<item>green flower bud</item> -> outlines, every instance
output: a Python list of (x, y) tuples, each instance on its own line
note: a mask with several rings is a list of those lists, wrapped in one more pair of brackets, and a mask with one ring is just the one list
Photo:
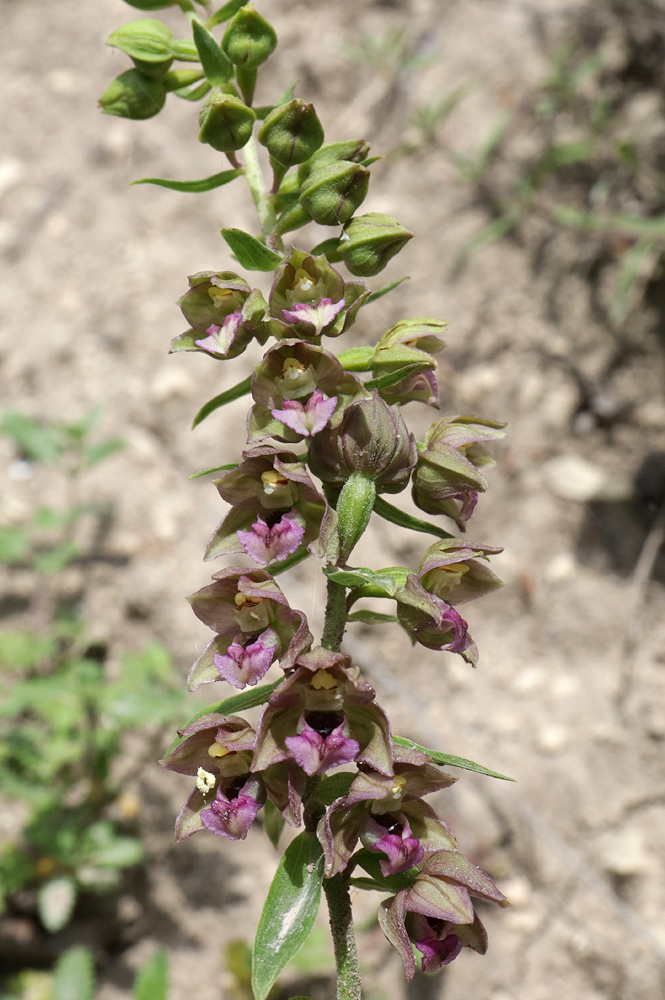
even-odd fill
[(287, 169), (293, 165), (302, 163), (311, 157), (322, 144), (324, 137), (323, 128), (312, 104), (308, 104), (299, 99), (294, 99), (289, 102), (279, 106), (270, 113), (258, 133), (258, 139), (268, 150), (271, 157)]
[(250, 2), (240, 9), (230, 21), (222, 40), (222, 48), (230, 60), (237, 66), (247, 70), (256, 69), (269, 58), (277, 44), (277, 36), (273, 27), (260, 15), (255, 10)]
[(351, 273), (358, 276), (367, 277), (376, 275), (386, 266), (390, 259), (398, 253), (414, 235), (394, 218), (378, 213), (369, 213), (351, 220), (339, 243), (339, 254)]
[(348, 221), (367, 195), (370, 175), (368, 170), (358, 164), (342, 161), (315, 170), (302, 186), (299, 201), (314, 221), (322, 225), (340, 225)]
[(365, 139), (329, 142), (325, 142), (309, 160), (301, 164), (298, 173), (298, 178), (301, 184), (308, 178), (313, 171), (331, 163), (342, 161), (360, 162), (367, 157), (370, 148)]
[(173, 61), (172, 48), (173, 34), (170, 28), (160, 20), (145, 18), (127, 24), (113, 32), (108, 39), (108, 44), (121, 50), (131, 57), (136, 68), (146, 76), (159, 76), (167, 72)]
[(131, 69), (118, 76), (109, 86), (99, 100), (99, 105), (104, 113), (136, 120), (147, 119), (157, 114), (163, 108), (166, 98), (166, 90), (161, 79), (146, 76), (136, 69)]
[(230, 153), (243, 147), (251, 137), (253, 126), (256, 116), (253, 110), (245, 105), (241, 99), (232, 95), (216, 93), (205, 102), (199, 116), (199, 141), (210, 145), (215, 149), (224, 153)]

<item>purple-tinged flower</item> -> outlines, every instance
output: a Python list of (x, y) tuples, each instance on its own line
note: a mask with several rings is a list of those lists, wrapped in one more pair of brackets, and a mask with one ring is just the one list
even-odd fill
[(233, 358), (241, 354), (253, 338), (263, 345), (270, 336), (283, 336), (288, 327), (282, 322), (270, 316), (267, 303), (259, 289), (252, 290), (245, 280), (233, 272), (221, 272), (203, 271), (189, 277), (190, 288), (178, 303), (191, 328), (171, 341), (171, 352), (186, 350), (201, 350), (221, 360)]
[(479, 468), (496, 464), (481, 442), (499, 439), (504, 436), (503, 424), (468, 416), (451, 416), (437, 421), (429, 428), (413, 474), (412, 494), (415, 504), (429, 514), (444, 514), (456, 521), (459, 529), (463, 530), (475, 507), (479, 492), (487, 491), (488, 483)]
[(375, 349), (372, 361), (372, 371), (375, 378), (394, 373), (408, 366), (410, 374), (397, 383), (380, 390), (382, 398), (393, 404), (416, 400), (438, 408), (438, 385), (434, 373), (437, 363), (432, 356), (442, 350), (445, 345), (439, 334), (448, 323), (427, 317), (414, 317), (399, 322), (389, 329), (380, 339)]
[(327, 483), (342, 486), (353, 473), (360, 473), (375, 482), (377, 492), (397, 493), (406, 487), (417, 456), (415, 439), (408, 431), (397, 407), (389, 407), (375, 389), (370, 398), (356, 400), (347, 406), (338, 427), (329, 426), (315, 437), (308, 453), (308, 463), (314, 474)]
[(388, 776), (366, 770), (360, 771), (352, 781), (348, 794), (334, 801), (317, 825), (317, 836), (324, 850), (326, 878), (345, 869), (359, 841), (368, 849), (385, 852), (387, 860), (380, 862), (384, 875), (400, 872), (419, 864), (423, 857), (441, 849), (456, 848), (456, 843), (448, 828), (428, 805), (422, 801), (424, 796), (452, 785), (456, 779), (431, 764), (425, 755), (395, 747), (394, 775)]
[(284, 741), (297, 763), (308, 775), (321, 774), (334, 767), (354, 761), (360, 752), (360, 747), (357, 741), (346, 736), (343, 730), (348, 727), (341, 713), (316, 711), (303, 714), (301, 718), (302, 727), (296, 736), (286, 737)]
[[(343, 761), (328, 762), (327, 753), (345, 755), (348, 761), (354, 741), (358, 748), (353, 759), (385, 775), (392, 775), (392, 744), (388, 719), (382, 709), (374, 703), (375, 692), (371, 686), (359, 678), (359, 669), (352, 667), (349, 656), (318, 647), (298, 657), (295, 668), (273, 692), (259, 722), (252, 771), (259, 771), (279, 761), (297, 760), (296, 753), (312, 767), (321, 748), (325, 761), (324, 770)], [(287, 740), (300, 737), (305, 730), (313, 730), (324, 741), (320, 744), (305, 732), (305, 739), (296, 741), (292, 750)], [(326, 739), (341, 727), (332, 744), (326, 744)], [(338, 741), (340, 734), (346, 742)]]
[(451, 538), (436, 542), (425, 551), (419, 566), (418, 578), (423, 587), (433, 595), (451, 605), (458, 605), (479, 598), (504, 585), (487, 564), (487, 557), (502, 552), (501, 548)]
[[(254, 527), (261, 519), (271, 530), (271, 544), (279, 546), (284, 555), (275, 554), (273, 558), (277, 561), (289, 554), (285, 549), (294, 543), (298, 526), (304, 529), (300, 540), (313, 554), (335, 562), (337, 551), (336, 514), (316, 488), (303, 463), (299, 462), (293, 453), (262, 445), (244, 453), (244, 462), (215, 482), (220, 495), (232, 508), (215, 530), (208, 544), (205, 559), (212, 559), (222, 554), (246, 552), (254, 558), (265, 553), (260, 545), (250, 540), (251, 552), (242, 541), (250, 534), (256, 534)], [(274, 529), (286, 519), (287, 531)]]
[[(246, 674), (249, 683), (256, 683), (256, 673), (267, 662), (268, 652), (272, 649), (272, 660), (279, 659), (283, 670), (292, 667), (298, 655), (310, 647), (312, 640), (304, 614), (290, 608), (284, 594), (274, 580), (265, 570), (231, 567), (213, 575), (213, 583), (196, 592), (189, 600), (197, 617), (217, 633), (191, 668), (188, 680), (188, 688), (193, 691), (202, 684), (218, 680), (222, 675), (218, 666), (221, 660), (223, 670), (237, 682)], [(236, 646), (234, 652), (229, 653), (230, 646)], [(259, 646), (248, 653), (249, 646)], [(237, 647), (242, 647), (244, 654), (240, 653)]]
[(427, 370), (408, 375), (396, 384), (380, 390), (381, 397), (388, 403), (403, 405), (411, 401), (418, 401), (437, 409), (440, 407), (438, 383), (433, 371)]
[(215, 834), (232, 840), (245, 839), (248, 831), (258, 812), (265, 800), (265, 791), (260, 780), (255, 775), (245, 774), (222, 780), (218, 785), (215, 796), (209, 807), (201, 811), (201, 821), (204, 827)]
[(241, 689), (247, 685), (253, 686), (266, 674), (275, 658), (275, 649), (280, 639), (273, 629), (268, 628), (255, 639), (242, 633), (235, 637), (224, 654), (215, 653), (212, 660), (222, 679)]
[(289, 258), (277, 269), (269, 299), (271, 315), (288, 324), (291, 329), (288, 335), (310, 339), (324, 335), (334, 337), (344, 333), (354, 322), (359, 308), (368, 298), (369, 290), (363, 282), (345, 282), (341, 276), (328, 262), (324, 255), (314, 256), (294, 248)]
[(255, 401), (248, 418), (248, 437), (251, 442), (270, 437), (284, 441), (298, 441), (327, 425), (336, 425), (341, 420), (345, 407), (354, 399), (370, 397), (361, 381), (354, 375), (345, 371), (335, 356), (321, 347), (298, 340), (288, 339), (281, 342), (265, 354), (252, 379), (252, 395)]
[(379, 911), (379, 922), (388, 941), (396, 948), (403, 962), (406, 980), (411, 981), (417, 969), (411, 943), (413, 941), (424, 956), (423, 968), (432, 971), (453, 960), (459, 952), (458, 942), (483, 954), (487, 946), (486, 934), (470, 900), (472, 896), (494, 902), (503, 907), (510, 905), (489, 876), (456, 850), (442, 850), (434, 853), (423, 863), (412, 884), (381, 904)]
[(432, 649), (458, 653), (468, 662), (476, 666), (478, 655), (477, 647), (468, 634), (468, 624), (449, 604), (425, 590), (415, 574), (410, 574), (405, 585), (396, 592), (397, 616), (400, 623), (412, 640)]
[(274, 561), (281, 561), (298, 549), (305, 532), (305, 527), (293, 515), (297, 513), (292, 509), (288, 514), (275, 513), (270, 519), (271, 523), (267, 523), (259, 516), (251, 531), (238, 530), (237, 536), (245, 552), (259, 565), (265, 566)]
[(311, 337), (320, 337), (324, 328), (331, 328), (335, 318), (346, 305), (343, 298), (333, 304), (332, 299), (324, 297), (315, 303), (296, 302), (291, 309), (282, 309), (282, 316), (286, 323), (295, 327), (304, 326), (312, 326)]
[(283, 409), (272, 409), (271, 413), (274, 419), (280, 421), (301, 437), (310, 437), (320, 432), (328, 423), (337, 405), (337, 396), (327, 398), (317, 389), (305, 403), (295, 400), (284, 400)]

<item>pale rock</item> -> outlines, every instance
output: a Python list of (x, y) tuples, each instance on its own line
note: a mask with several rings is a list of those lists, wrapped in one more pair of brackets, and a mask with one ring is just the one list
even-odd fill
[(636, 408), (635, 413), (636, 420), (640, 423), (660, 428), (665, 428), (665, 402), (654, 398), (643, 403)]
[(150, 395), (155, 402), (162, 403), (175, 398), (186, 398), (192, 392), (192, 379), (183, 369), (170, 366), (160, 370), (153, 379), (150, 386)]
[(578, 565), (573, 554), (569, 552), (560, 552), (549, 561), (544, 570), (544, 576), (547, 582), (557, 584), (567, 582), (574, 576)]
[(15, 158), (7, 158), (0, 161), (0, 198), (14, 187), (20, 181), (23, 170), (23, 165), (21, 161)]
[(569, 674), (562, 673), (557, 675), (551, 680), (550, 689), (554, 697), (563, 699), (568, 698), (579, 693), (581, 685), (579, 677)]
[(70, 95), (75, 93), (79, 90), (81, 82), (81, 75), (73, 70), (63, 67), (59, 67), (49, 72), (46, 77), (46, 84), (48, 89), (57, 94), (63, 95)]
[(629, 829), (623, 831), (611, 832), (604, 837), (599, 845), (598, 855), (603, 868), (609, 873), (623, 877), (628, 877), (637, 874), (649, 868), (649, 859), (645, 847), (642, 833), (638, 830)]
[(508, 880), (504, 880), (501, 884), (501, 889), (513, 908), (520, 909), (527, 907), (531, 901), (532, 897), (532, 886), (530, 881), (526, 878), (522, 876), (516, 876)]
[(511, 686), (517, 692), (525, 694), (536, 690), (542, 686), (545, 676), (544, 670), (536, 666), (531, 666), (520, 671), (514, 679)]
[(579, 405), (579, 391), (573, 383), (565, 382), (553, 388), (543, 397), (540, 408), (542, 420), (546, 427), (556, 430), (564, 429), (569, 426)]
[(553, 494), (561, 499), (585, 503), (592, 500), (609, 501), (618, 501), (630, 499), (635, 494), (629, 477), (609, 474), (599, 467), (578, 455), (568, 454), (553, 458), (545, 463), (542, 469), (546, 485)]
[(568, 742), (569, 736), (567, 728), (559, 724), (553, 724), (544, 727), (537, 732), (536, 741), (541, 750), (550, 753), (556, 753), (565, 747)]

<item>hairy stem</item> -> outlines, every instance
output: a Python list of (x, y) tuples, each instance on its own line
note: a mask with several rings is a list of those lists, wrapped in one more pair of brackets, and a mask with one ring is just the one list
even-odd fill
[(341, 646), (346, 624), (346, 588), (328, 579), (327, 586), (327, 601), (323, 633), (321, 643), (324, 648), (333, 651), (339, 651)]
[(327, 902), (337, 970), (337, 1000), (361, 1000), (361, 981), (353, 925), (348, 883), (341, 873), (325, 880), (323, 886)]

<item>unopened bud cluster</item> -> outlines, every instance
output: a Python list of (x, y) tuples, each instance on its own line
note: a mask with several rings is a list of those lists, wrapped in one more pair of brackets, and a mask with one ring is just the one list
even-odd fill
[[(193, 18), (194, 44), (178, 39), (160, 22), (147, 17), (113, 33), (109, 42), (134, 60), (100, 99), (104, 111), (142, 119), (159, 112), (168, 92), (200, 100), (199, 138), (245, 174), (262, 217), (261, 237), (245, 236), (248, 266), (275, 269), (267, 292), (233, 269), (193, 273), (179, 304), (188, 328), (172, 342), (171, 351), (197, 351), (221, 362), (239, 357), (254, 340), (265, 349), (251, 376), (246, 445), (236, 464), (214, 483), (228, 510), (207, 543), (206, 558), (241, 557), (189, 598), (194, 612), (214, 635), (189, 672), (189, 688), (217, 681), (244, 693), (279, 669), (278, 682), (265, 686), (264, 709), (255, 728), (237, 714), (214, 710), (194, 717), (162, 764), (193, 778), (193, 789), (175, 824), (178, 841), (204, 829), (231, 840), (244, 839), (252, 823), (266, 812), (317, 833), (328, 879), (364, 867), (366, 888), (395, 891), (379, 908), (380, 927), (401, 956), (408, 980), (416, 972), (413, 943), (427, 972), (449, 964), (465, 946), (484, 953), (487, 939), (471, 897), (506, 903), (491, 879), (461, 854), (452, 835), (425, 798), (455, 782), (425, 753), (394, 741), (389, 720), (366, 679), (339, 646), (348, 620), (372, 621), (354, 607), (367, 596), (394, 602), (392, 619), (413, 643), (458, 654), (475, 666), (478, 651), (457, 608), (501, 586), (487, 559), (502, 550), (457, 537), (438, 523), (428, 524), (400, 511), (382, 498), (408, 489), (417, 508), (464, 533), (480, 495), (488, 488), (484, 470), (493, 463), (487, 445), (502, 436), (502, 424), (468, 414), (438, 416), (420, 443), (407, 428), (402, 409), (413, 401), (440, 408), (435, 356), (443, 349), (443, 321), (418, 315), (393, 324), (374, 346), (331, 352), (331, 343), (364, 318), (372, 293), (360, 278), (376, 276), (413, 236), (397, 219), (375, 212), (357, 215), (368, 193), (371, 162), (365, 140), (328, 141), (313, 105), (291, 96), (268, 108), (253, 106), (257, 72), (275, 48), (277, 37), (269, 23), (249, 3), (234, 12), (217, 42), (206, 25)], [(353, 568), (348, 561), (372, 514), (435, 536), (417, 567)], [(308, 555), (320, 560), (329, 582), (324, 636), (317, 642), (304, 613), (292, 607), (274, 576)], [(313, 221), (336, 230), (312, 250), (282, 247), (284, 234)], [(258, 186), (253, 166), (262, 145), (273, 185)], [(200, 64), (185, 86), (172, 64), (177, 60)], [(129, 0), (140, 9), (153, 11), (169, 3)], [(328, 772), (335, 772), (337, 795), (325, 795)], [(244, 166), (235, 156), (253, 144)]]

